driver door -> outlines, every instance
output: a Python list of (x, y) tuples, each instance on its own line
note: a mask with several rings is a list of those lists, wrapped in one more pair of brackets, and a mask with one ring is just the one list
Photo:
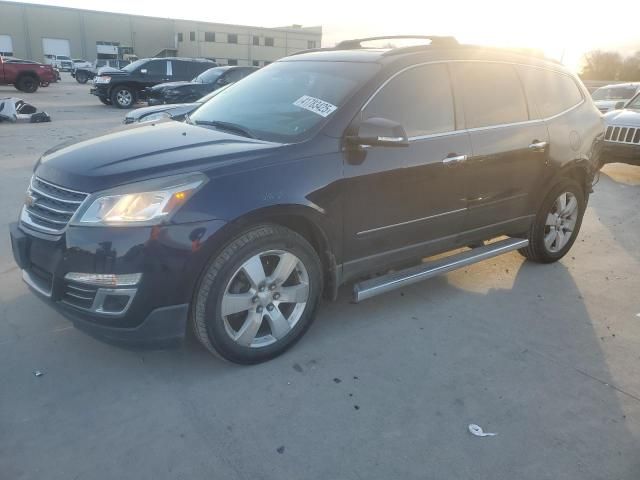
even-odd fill
[(408, 147), (364, 147), (360, 152), (350, 153), (345, 156), (344, 215), (345, 276), (350, 276), (374, 267), (421, 257), (431, 244), (455, 235), (462, 230), (466, 211), (466, 203), (463, 172), (464, 159), (471, 154), (468, 132), (456, 130), (455, 108), (448, 68), (445, 63), (416, 66), (397, 74), (377, 92), (361, 112), (361, 119), (381, 117), (400, 123), (406, 131), (410, 141)]

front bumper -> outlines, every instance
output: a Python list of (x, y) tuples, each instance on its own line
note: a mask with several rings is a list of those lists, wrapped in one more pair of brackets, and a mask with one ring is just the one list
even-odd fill
[(604, 163), (625, 163), (640, 166), (640, 144), (630, 144), (611, 142), (605, 142), (602, 158), (604, 159)]
[[(98, 338), (119, 343), (148, 344), (163, 344), (177, 342), (185, 335), (189, 306), (196, 282), (212, 251), (215, 233), (225, 224), (221, 221), (209, 221), (190, 224), (149, 227), (108, 228), (92, 227), (68, 227), (60, 237), (54, 237), (30, 230), (28, 226), (16, 223), (9, 225), (14, 259), (23, 272), (23, 279), (37, 296), (72, 321), (76, 327)], [(106, 287), (86, 284), (67, 278), (69, 272), (109, 274), (124, 274), (141, 273), (141, 280), (135, 285)]]
[(109, 98), (109, 84), (98, 84), (100, 85), (95, 85), (90, 88), (90, 94), (100, 97), (105, 98)]

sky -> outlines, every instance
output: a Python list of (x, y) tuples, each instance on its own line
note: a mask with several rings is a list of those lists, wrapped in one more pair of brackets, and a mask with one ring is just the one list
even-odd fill
[(306, 26), (323, 25), (323, 46), (333, 46), (337, 41), (347, 38), (378, 35), (420, 34), (453, 35), (461, 42), (513, 48), (527, 48), (539, 50), (549, 57), (560, 60), (573, 70), (578, 70), (585, 52), (595, 49), (617, 50), (624, 55), (640, 50), (640, 29), (625, 26), (625, 19), (619, 12), (640, 12), (637, 0), (615, 0), (614, 16), (607, 15), (606, 2), (567, 0), (516, 0), (508, 1), (486, 0), (446, 0), (432, 1), (396, 0), (392, 2), (349, 0), (322, 0), (313, 2), (297, 0), (268, 1), (245, 0), (241, 2), (184, 0), (36, 0), (28, 3), (35, 3), (154, 16), (270, 27), (298, 24)]

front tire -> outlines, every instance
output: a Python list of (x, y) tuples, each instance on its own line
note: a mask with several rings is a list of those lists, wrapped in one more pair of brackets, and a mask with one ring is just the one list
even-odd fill
[(284, 227), (269, 224), (250, 228), (237, 237), (212, 259), (198, 285), (191, 314), (191, 322), (197, 339), (211, 352), (229, 361), (242, 364), (253, 364), (263, 362), (278, 356), (296, 343), (312, 324), (320, 297), (322, 286), (322, 268), (317, 254), (313, 248), (303, 237)]
[(570, 249), (577, 237), (585, 210), (587, 200), (583, 189), (575, 180), (564, 178), (547, 194), (528, 233), (529, 245), (518, 251), (529, 260), (539, 263), (550, 263), (560, 260)]
[(114, 88), (111, 94), (111, 101), (113, 105), (119, 108), (124, 109), (129, 109), (135, 104), (136, 100), (136, 94), (134, 90), (129, 87), (123, 86), (125, 87), (118, 87)]

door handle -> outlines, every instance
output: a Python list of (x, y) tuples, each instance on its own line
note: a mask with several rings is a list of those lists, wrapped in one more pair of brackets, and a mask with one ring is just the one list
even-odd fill
[(452, 165), (466, 161), (469, 157), (466, 155), (458, 155), (452, 154), (442, 159), (442, 163), (446, 165)]
[(548, 144), (548, 142), (544, 141), (536, 141), (534, 140), (529, 146), (528, 148), (535, 151), (544, 151)]

